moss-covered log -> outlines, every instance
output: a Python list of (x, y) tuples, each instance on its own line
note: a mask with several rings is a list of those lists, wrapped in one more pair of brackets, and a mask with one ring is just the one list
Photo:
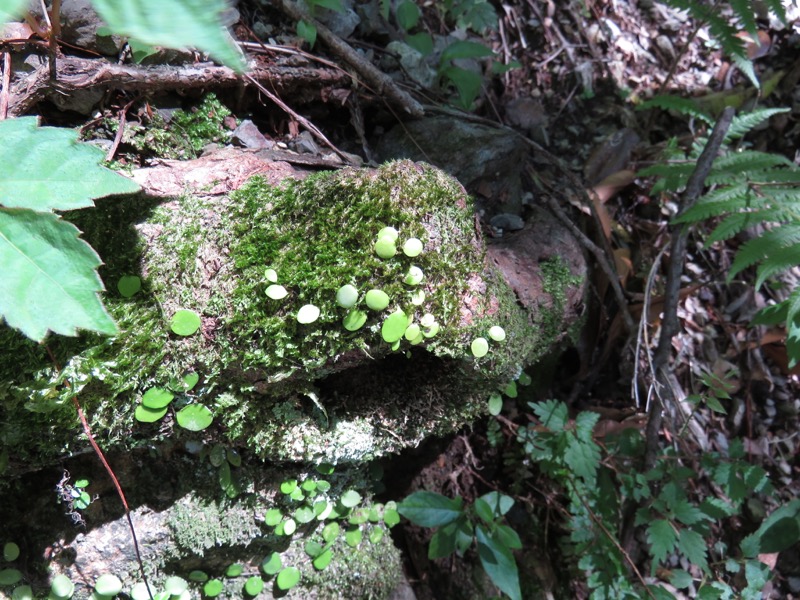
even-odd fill
[[(145, 198), (111, 200), (74, 218), (106, 263), (101, 274), (110, 290), (104, 298), (122, 333), (115, 338), (50, 339), (45, 346), (34, 345), (7, 328), (0, 329), (0, 445), (14, 473), (86, 447), (70, 397), (77, 395), (103, 447), (132, 448), (171, 436), (221, 440), (271, 460), (360, 461), (416, 444), (427, 435), (451, 431), (484, 411), (488, 393), (512, 380), (551, 348), (577, 318), (585, 267), (572, 239), (551, 237), (555, 229), (544, 214), (524, 231), (486, 251), (463, 188), (443, 172), (403, 160), (372, 170), (342, 170), (272, 187), (256, 177), (231, 196), (206, 198), (190, 196), (164, 203)], [(200, 375), (200, 383), (188, 393), (177, 393), (166, 418), (153, 424), (138, 423), (133, 416), (144, 392), (153, 387), (179, 389), (178, 380), (190, 371)], [(424, 242), (424, 252), (411, 259), (401, 251), (387, 260), (375, 255), (376, 234), (387, 225), (399, 231), (398, 247), (412, 236)], [(176, 427), (174, 411), (192, 402), (207, 407), (215, 418), (210, 428), (196, 434)], [(363, 327), (353, 332), (342, 326), (348, 311), (336, 303), (336, 290), (347, 283), (359, 290), (357, 309), (367, 317)], [(200, 332), (182, 337), (170, 331), (170, 319), (180, 309), (195, 311), (202, 319)], [(422, 329), (390, 344), (384, 341), (384, 325), (393, 313), (396, 326), (399, 312)], [(144, 288), (130, 299), (117, 294), (116, 283), (124, 275), (140, 275)], [(391, 301), (384, 311), (372, 311), (363, 303), (366, 291), (382, 289)], [(276, 301), (264, 293), (271, 282), (267, 270), (272, 268), (289, 295)], [(307, 303), (320, 308), (316, 321), (301, 325), (295, 316)], [(479, 359), (472, 355), (473, 340), (488, 339), (489, 352)], [(421, 269), (424, 279), (416, 286), (403, 282), (412, 265)], [(503, 327), (505, 341), (490, 340), (489, 328)], [(546, 249), (549, 241), (562, 247)]]

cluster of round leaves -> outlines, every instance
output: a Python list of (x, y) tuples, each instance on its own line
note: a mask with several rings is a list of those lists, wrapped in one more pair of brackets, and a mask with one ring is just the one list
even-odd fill
[[(200, 317), (195, 311), (184, 309), (180, 309), (175, 312), (170, 321), (170, 328), (173, 333), (182, 337), (194, 335), (200, 328), (202, 324)], [(133, 275), (127, 275), (120, 277), (117, 283), (117, 290), (123, 298), (129, 298), (135, 295), (141, 290), (142, 284), (140, 277)]]
[[(403, 337), (413, 345), (421, 343), (424, 339), (435, 336), (440, 329), (432, 315), (425, 315), (424, 319), (429, 325), (413, 324), (413, 315), (408, 315), (404, 310), (397, 308), (382, 322), (381, 335), (383, 340), (392, 345), (393, 350), (398, 349)], [(355, 307), (361, 294), (352, 284), (345, 284), (336, 293), (337, 305), (350, 310), (343, 320), (343, 325), (347, 331), (355, 331), (364, 326), (368, 318), (366, 312)], [(389, 260), (397, 254), (398, 231), (392, 227), (385, 227), (379, 232), (373, 248), (376, 254), (383, 260)], [(381, 289), (369, 289), (364, 296), (364, 302), (369, 310), (379, 312), (386, 310), (391, 303), (391, 298)], [(412, 288), (419, 285), (424, 280), (424, 272), (417, 266), (410, 266), (403, 279), (403, 283)], [(423, 243), (418, 239), (413, 237), (406, 240), (402, 248), (403, 253), (410, 258), (418, 257), (423, 251)], [(420, 306), (425, 301), (425, 293), (421, 290), (415, 290), (410, 297), (411, 305)]]
[(212, 466), (218, 469), (218, 480), (221, 488), (229, 498), (234, 498), (240, 493), (241, 489), (238, 478), (234, 476), (232, 469), (241, 466), (242, 458), (238, 451), (233, 448), (226, 448), (220, 444), (215, 444), (208, 452), (208, 459)]
[[(268, 297), (274, 300), (281, 300), (288, 296), (289, 292), (284, 286), (278, 284), (278, 274), (274, 269), (268, 268), (265, 272), (265, 279), (271, 284), (267, 286), (265, 293)], [(310, 324), (318, 320), (321, 313), (318, 306), (311, 304), (306, 304), (299, 309), (296, 316), (297, 321), (301, 324)]]
[[(153, 423), (164, 417), (175, 396), (174, 392), (186, 394), (194, 388), (199, 380), (199, 375), (195, 373), (189, 373), (180, 380), (171, 382), (169, 389), (159, 388), (150, 388), (143, 395), (140, 403), (136, 408), (134, 414), (136, 420), (145, 423)], [(182, 427), (191, 431), (201, 431), (207, 428), (213, 422), (213, 415), (207, 407), (198, 403), (189, 403), (176, 412), (177, 423)]]
[(499, 415), (503, 407), (503, 395), (513, 399), (518, 397), (517, 384), (524, 386), (530, 385), (532, 381), (531, 377), (523, 371), (519, 376), (516, 381), (511, 381), (500, 391), (491, 393), (488, 402), (489, 413), (493, 416)]
[(73, 499), (73, 508), (80, 510), (85, 510), (90, 505), (92, 501), (91, 497), (85, 488), (87, 488), (89, 484), (89, 479), (77, 479), (75, 482), (73, 487), (69, 491)]
[[(474, 357), (481, 358), (487, 355), (489, 351), (489, 341), (484, 337), (476, 337), (471, 344), (471, 351)], [(495, 325), (490, 328), (488, 332), (489, 339), (496, 342), (501, 342), (506, 339), (506, 335), (505, 331), (502, 327)]]
[[(0, 588), (5, 587), (16, 586), (23, 578), (22, 573), (17, 569), (12, 566), (0, 568)], [(5, 563), (11, 563), (17, 560), (20, 555), (20, 548), (16, 543), (9, 541), (4, 544), (2, 558)], [(24, 600), (33, 598), (31, 586), (23, 584), (15, 588), (11, 595), (14, 600)]]

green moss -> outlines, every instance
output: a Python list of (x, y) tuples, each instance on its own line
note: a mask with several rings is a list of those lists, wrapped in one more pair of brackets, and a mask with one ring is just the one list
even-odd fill
[[(104, 301), (122, 329), (118, 337), (55, 338), (48, 344), (60, 371), (50, 362), (48, 351), (0, 327), (0, 343), (14, 352), (0, 354), (0, 446), (26, 456), (53, 457), (85, 447), (70, 396), (76, 391), (96, 434), (105, 446), (135, 447), (170, 435), (171, 417), (151, 426), (134, 422), (133, 411), (142, 392), (192, 370), (202, 376), (195, 396), (215, 412), (215, 424), (207, 433), (247, 446), (260, 456), (283, 460), (364, 460), (417, 443), (430, 434), (448, 433), (485, 410), (485, 395), (539, 357), (561, 328), (536, 325), (499, 274), (486, 267), (466, 196), (456, 181), (436, 169), (401, 160), (374, 171), (347, 170), (322, 174), (274, 188), (255, 178), (230, 198), (185, 198), (155, 205), (146, 199), (103, 202), (97, 210), (80, 212), (75, 219), (106, 264), (100, 272), (109, 289)], [(335, 303), (335, 291), (346, 282), (355, 285), (362, 295), (371, 288), (383, 289), (392, 299), (386, 312), (370, 314), (365, 328), (350, 334), (340, 324), (347, 311)], [(403, 339), (397, 353), (380, 337), (381, 320), (399, 307), (416, 320), (431, 312), (441, 326), (440, 334), (418, 347)], [(413, 236), (425, 243), (424, 253), (412, 260), (401, 253), (389, 260), (380, 260), (371, 249), (377, 232), (388, 224), (400, 230), (400, 243)], [(202, 332), (182, 339), (169, 331), (169, 320), (178, 308), (201, 314)], [(496, 324), (507, 331), (507, 341), (491, 344), (489, 356), (476, 361), (469, 351), (470, 342)], [(401, 281), (411, 264), (424, 270), (425, 303), (417, 307), (410, 303), (410, 288)], [(120, 297), (114, 288), (120, 275), (140, 274), (144, 289), (129, 300)], [(274, 268), (290, 295), (279, 302), (266, 297), (265, 269)], [(300, 326), (295, 319), (297, 308), (311, 302), (321, 309), (320, 320)]]
[(543, 291), (551, 296), (551, 307), (542, 311), (542, 326), (545, 336), (554, 340), (564, 329), (563, 319), (564, 315), (564, 307), (566, 300), (566, 290), (581, 283), (581, 277), (572, 274), (566, 262), (559, 256), (540, 262), (542, 278)]

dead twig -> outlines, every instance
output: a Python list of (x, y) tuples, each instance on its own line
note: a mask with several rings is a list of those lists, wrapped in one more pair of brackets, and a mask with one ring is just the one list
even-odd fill
[(294, 20), (312, 23), (316, 28), (318, 37), (338, 56), (349, 64), (375, 89), (378, 94), (386, 97), (388, 101), (412, 116), (419, 117), (424, 114), (422, 105), (398, 87), (390, 77), (365, 60), (350, 46), (326, 27), (310, 17), (295, 3), (290, 0), (278, 0), (277, 4), (284, 12)]
[(12, 64), (11, 60), (11, 56), (9, 52), (3, 52), (3, 69), (2, 90), (0, 90), (0, 120), (5, 120), (8, 115), (8, 109), (10, 90), (10, 84), (11, 68)]
[[(656, 374), (656, 379), (653, 383), (656, 392), (649, 406), (646, 434), (645, 469), (651, 469), (656, 462), (659, 446), (659, 433), (662, 425), (664, 404), (660, 393), (664, 392), (664, 399), (673, 400), (667, 372), (673, 337), (679, 329), (679, 325), (677, 313), (680, 296), (680, 280), (685, 260), (687, 243), (690, 225), (683, 224), (673, 228), (670, 243), (671, 252), (665, 287), (662, 326), (658, 345), (653, 358), (653, 368)], [(684, 213), (695, 205), (702, 193), (704, 184), (732, 121), (735, 111), (732, 107), (726, 107), (715, 126), (681, 197), (679, 215)]]

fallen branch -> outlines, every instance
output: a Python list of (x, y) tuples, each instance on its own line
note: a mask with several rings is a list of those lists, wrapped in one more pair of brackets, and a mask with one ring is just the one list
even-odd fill
[[(151, 92), (175, 89), (224, 88), (244, 85), (242, 78), (230, 68), (209, 63), (175, 66), (144, 66), (115, 64), (103, 59), (86, 59), (75, 57), (60, 57), (58, 63), (57, 85), (52, 84), (47, 63), (12, 85), (9, 100), (9, 116), (20, 116), (27, 113), (50, 93), (69, 94), (81, 90), (96, 88)], [(256, 66), (248, 73), (252, 79), (267, 84), (271, 88), (282, 93), (288, 93), (301, 88), (305, 91), (326, 88), (350, 87), (351, 77), (340, 69), (334, 69), (276, 65), (272, 64), (265, 66)]]

